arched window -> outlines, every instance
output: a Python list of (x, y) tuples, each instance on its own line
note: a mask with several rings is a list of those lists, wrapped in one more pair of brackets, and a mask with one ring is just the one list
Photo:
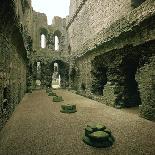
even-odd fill
[(59, 40), (58, 36), (55, 36), (55, 50), (58, 51), (59, 49)]
[(46, 38), (44, 34), (42, 34), (41, 37), (41, 48), (46, 48)]

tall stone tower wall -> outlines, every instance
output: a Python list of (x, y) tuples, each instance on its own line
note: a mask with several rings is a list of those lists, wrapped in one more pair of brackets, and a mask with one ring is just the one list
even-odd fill
[(72, 49), (72, 52), (77, 52), (78, 47), (83, 45), (86, 41), (94, 36), (103, 29), (108, 27), (117, 20), (128, 13), (132, 10), (131, 1), (132, 0), (119, 0), (115, 1), (111, 0), (80, 0), (75, 2), (75, 0), (71, 0), (70, 9), (69, 21), (67, 26), (68, 26), (70, 45)]

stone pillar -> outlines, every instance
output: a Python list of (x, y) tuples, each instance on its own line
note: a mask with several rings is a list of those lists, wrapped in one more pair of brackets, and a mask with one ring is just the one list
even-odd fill
[(140, 108), (140, 115), (145, 118), (151, 120), (155, 120), (155, 70), (154, 72), (155, 64), (155, 57), (154, 55), (151, 59), (150, 57), (150, 64), (149, 62), (145, 63), (145, 65), (139, 69), (139, 71), (136, 76), (137, 80), (139, 83), (139, 88), (142, 105), (141, 103)]
[(120, 75), (122, 74), (121, 73), (118, 67), (116, 68), (108, 68), (107, 75), (107, 83), (104, 88), (103, 92), (103, 96), (105, 100), (106, 104), (111, 105), (115, 107), (123, 107), (124, 105), (124, 84), (123, 86), (124, 81), (124, 77)]

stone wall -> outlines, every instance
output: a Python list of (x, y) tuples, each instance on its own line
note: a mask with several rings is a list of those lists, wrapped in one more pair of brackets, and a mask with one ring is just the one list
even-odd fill
[[(66, 63), (70, 63), (68, 58), (69, 54), (68, 49), (69, 44), (68, 41), (68, 37), (66, 29), (66, 20), (67, 19), (56, 16), (54, 17), (51, 25), (47, 25), (47, 18), (45, 14), (33, 11), (33, 49), (34, 51), (30, 59), (32, 65), (35, 72), (33, 72), (33, 83), (35, 83), (37, 75), (34, 74), (38, 73), (36, 71), (36, 66), (37, 62), (41, 62), (41, 80), (40, 78), (42, 87), (47, 87), (51, 86), (53, 70), (53, 66), (55, 61), (62, 62), (64, 63), (60, 63), (60, 69), (65, 71), (66, 69)], [(41, 47), (41, 34), (45, 35), (46, 41), (46, 47), (44, 48)], [(55, 51), (55, 36), (57, 36), (59, 41), (59, 49)], [(62, 81), (66, 79), (66, 83), (68, 83), (68, 77), (63, 75), (61, 82)], [(65, 83), (65, 80), (64, 82), (61, 83)]]
[[(154, 119), (154, 115), (151, 113), (154, 113), (154, 97), (150, 94), (153, 90), (152, 84), (144, 81), (146, 74), (146, 67), (143, 67), (143, 65), (148, 63), (147, 59), (150, 59), (149, 63), (150, 72), (152, 72), (153, 60), (149, 58), (152, 56), (154, 52), (153, 43), (155, 39), (155, 4), (153, 0), (148, 0), (143, 3), (141, 2), (136, 6), (129, 8), (133, 10), (126, 12), (123, 16), (119, 16), (117, 20), (112, 23), (105, 28), (101, 29), (99, 28), (102, 24), (103, 27), (104, 23), (95, 26), (97, 26), (100, 30), (93, 36), (92, 33), (86, 34), (89, 30), (89, 26), (83, 28), (83, 23), (79, 17), (82, 12), (82, 10), (86, 5), (88, 1), (85, 2), (74, 19), (70, 20), (67, 26), (70, 38), (69, 41), (74, 47), (71, 46), (71, 53), (70, 57), (73, 62), (72, 70), (78, 71), (73, 78), (71, 76), (71, 84), (75, 90), (76, 89), (79, 94), (89, 97), (104, 103), (110, 105), (121, 108), (125, 106), (127, 107), (140, 105), (141, 109), (141, 115), (146, 118), (150, 119)], [(74, 25), (73, 27), (74, 23), (87, 32), (80, 33), (79, 31)], [(107, 69), (105, 75), (107, 79), (102, 77), (104, 68), (104, 65)], [(149, 86), (150, 90), (148, 90), (144, 95), (144, 88)], [(83, 15), (83, 20), (90, 22), (87, 17)], [(147, 96), (151, 96), (151, 102), (148, 102)], [(140, 74), (138, 74), (138, 70), (142, 70)], [(147, 74), (151, 77), (150, 73)], [(75, 31), (76, 35), (73, 35)], [(87, 39), (84, 39), (86, 35)], [(134, 85), (131, 88), (130, 85)], [(87, 5), (87, 9), (89, 8)], [(78, 39), (78, 43), (76, 42)]]
[(19, 103), (26, 92), (27, 88), (26, 84), (27, 82), (27, 71), (28, 63), (27, 54), (31, 54), (31, 40), (29, 32), (31, 32), (26, 29), (25, 30), (26, 25), (24, 25), (24, 21), (26, 24), (26, 20), (24, 18), (24, 12), (22, 9), (22, 1), (16, 1), (16, 2), (8, 0), (3, 0), (2, 2), (1, 0), (0, 21), (0, 129), (1, 129), (11, 115), (14, 110), (16, 105)]
[[(155, 69), (155, 56), (153, 56), (149, 58), (149, 59), (142, 68), (140, 68), (138, 73), (137, 76), (137, 80), (139, 83), (139, 87), (141, 99), (143, 104), (140, 107), (140, 112), (141, 116), (152, 120), (155, 120)], [(154, 51), (155, 53), (155, 48)]]
[[(20, 0), (14, 1), (6, 0), (2, 0), (0, 14), (0, 91), (0, 129), (2, 127), (24, 95), (25, 92), (35, 86), (37, 77), (41, 80), (42, 88), (50, 87), (54, 70), (53, 63), (59, 63), (59, 74), (62, 76), (61, 85), (64, 89), (69, 86), (80, 94), (109, 105), (120, 107), (136, 106), (140, 105), (141, 116), (150, 119), (154, 119), (155, 108), (154, 99), (154, 80), (155, 72), (154, 74), (155, 60), (154, 56), (155, 26), (155, 0), (119, 0), (115, 1), (101, 0), (71, 0), (70, 9), (70, 15), (66, 18), (54, 17), (52, 25), (47, 25), (47, 18), (45, 14), (34, 11), (31, 5), (31, 0)], [(43, 33), (46, 38), (46, 47), (41, 49), (41, 36)], [(59, 50), (55, 50), (55, 35), (59, 40)], [(40, 62), (41, 66), (39, 76), (37, 72), (37, 62)]]
[[(78, 48), (84, 44), (88, 39), (90, 39), (103, 29), (108, 27), (117, 20), (131, 11), (132, 7), (131, 6), (131, 1), (129, 0), (119, 0), (115, 1), (111, 0), (112, 1), (106, 0), (82, 0), (84, 1), (76, 2), (76, 4), (71, 1), (71, 2), (70, 8), (72, 8), (71, 15), (70, 13), (68, 27), (70, 45), (72, 49), (72, 52), (78, 52)], [(71, 4), (73, 3), (74, 5)]]
[[(33, 23), (32, 27), (33, 31), (33, 48), (37, 53), (42, 50), (44, 51), (46, 50), (48, 54), (55, 51), (54, 45), (55, 47), (55, 36), (57, 36), (59, 40), (59, 51), (57, 52), (61, 51), (62, 53), (62, 55), (66, 55), (66, 54), (68, 51), (68, 38), (66, 28), (66, 21), (65, 17), (64, 19), (60, 17), (56, 16), (53, 18), (52, 25), (47, 25), (47, 18), (45, 14), (33, 11)], [(46, 41), (46, 47), (44, 48), (45, 49), (41, 48), (41, 36), (42, 34), (45, 35)], [(53, 56), (54, 58), (54, 55)]]
[(41, 47), (41, 34), (44, 34), (46, 37), (47, 39), (47, 32), (48, 34), (47, 25), (48, 27), (47, 22), (47, 18), (45, 14), (43, 13), (41, 13), (33, 11), (33, 17), (32, 15), (33, 21), (32, 29), (33, 31), (33, 49), (36, 50), (40, 49)]
[[(128, 32), (130, 36), (130, 31), (131, 33), (133, 29), (134, 31), (134, 27), (138, 26), (143, 20), (147, 19), (153, 15), (154, 15), (155, 11), (154, 5), (154, 1), (153, 0), (149, 0), (147, 1), (146, 1), (138, 7), (129, 12), (124, 16), (123, 16), (111, 24), (109, 27), (105, 28), (104, 28), (96, 34), (89, 38), (86, 40), (79, 43), (82, 43), (81, 46), (76, 47), (73, 51), (72, 49), (72, 56), (79, 57), (89, 52), (92, 52), (95, 48), (104, 44), (104, 46), (109, 46), (114, 43), (114, 39), (118, 37), (123, 34)], [(149, 38), (147, 38), (143, 36), (141, 38), (139, 35), (139, 40), (136, 40), (136, 42), (140, 41), (141, 42), (149, 39), (150, 40), (155, 35), (149, 34)], [(71, 36), (69, 41), (73, 44), (76, 45), (76, 39), (74, 43), (72, 39)], [(126, 45), (129, 41), (130, 37), (128, 37), (122, 42), (126, 41)], [(119, 44), (120, 48), (124, 45), (123, 44)], [(113, 48), (113, 44), (111, 48), (107, 50), (113, 50), (111, 49)], [(71, 35), (74, 33), (72, 32), (68, 33)], [(119, 40), (118, 38), (115, 42), (118, 42)], [(81, 28), (83, 25), (81, 21), (81, 23)], [(105, 47), (105, 51), (108, 49), (106, 48), (108, 47)], [(83, 37), (83, 35), (81, 35), (79, 36)], [(92, 34), (91, 32), (89, 35)], [(84, 38), (81, 38), (81, 39), (82, 40)], [(75, 30), (77, 33), (76, 29)], [(133, 43), (134, 45), (134, 40)]]

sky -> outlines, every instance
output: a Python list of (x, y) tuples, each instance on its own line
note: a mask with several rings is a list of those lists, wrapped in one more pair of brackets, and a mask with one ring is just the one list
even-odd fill
[(55, 16), (59, 16), (64, 18), (65, 17), (68, 15), (69, 15), (69, 8), (70, 0), (32, 0), (32, 6), (34, 10), (38, 12), (45, 13), (47, 16), (49, 26), (52, 22), (53, 17)]

